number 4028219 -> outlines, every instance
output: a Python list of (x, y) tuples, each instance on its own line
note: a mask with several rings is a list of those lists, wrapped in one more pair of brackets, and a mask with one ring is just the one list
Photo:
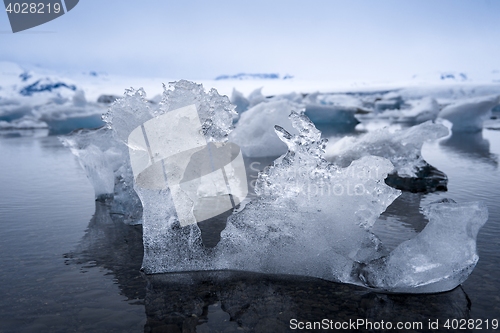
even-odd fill
[(57, 14), (61, 11), (61, 7), (60, 3), (37, 3), (31, 2), (33, 3), (8, 3), (6, 8), (6, 12), (10, 14), (12, 13), (19, 14), (43, 14), (47, 13), (49, 14), (53, 13)]

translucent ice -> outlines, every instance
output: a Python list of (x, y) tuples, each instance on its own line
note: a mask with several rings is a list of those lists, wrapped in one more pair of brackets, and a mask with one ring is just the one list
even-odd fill
[(81, 166), (85, 171), (88, 178), (94, 188), (96, 200), (103, 201), (108, 201), (112, 198), (111, 207), (111, 212), (123, 215), (125, 221), (132, 224), (139, 223), (142, 213), (142, 206), (138, 197), (133, 188), (133, 179), (132, 172), (129, 160), (127, 147), (123, 144), (115, 139), (111, 130), (103, 127), (95, 130), (84, 129), (73, 132), (69, 135), (60, 138), (64, 144), (70, 148), (73, 153), (78, 159)]
[[(209, 217), (205, 213), (228, 209), (217, 205), (223, 203), (238, 204), (239, 196), (234, 195), (226, 201), (217, 199), (229, 197), (226, 186), (237, 187), (232, 181), (235, 172), (234, 169), (224, 167), (225, 175), (219, 165), (221, 161), (220, 149), (227, 142), (235, 114), (234, 107), (226, 96), (220, 96), (215, 89), (205, 92), (203, 86), (187, 81), (180, 81), (172, 84), (171, 89), (165, 89), (161, 103), (155, 110), (151, 110), (138, 100), (131, 104), (124, 100), (116, 101), (106, 118), (120, 140), (126, 140), (130, 155), (134, 174), (134, 185), (143, 205), (144, 270), (149, 273), (171, 271), (210, 269), (207, 250), (202, 247), (200, 230), (196, 222)], [(220, 176), (220, 182), (215, 181), (213, 177), (204, 177), (216, 174)], [(205, 171), (210, 167), (217, 170)], [(211, 154), (206, 152), (211, 149)]]
[(400, 193), (386, 185), (382, 180), (393, 167), (387, 160), (376, 157), (366, 157), (354, 162), (347, 168), (338, 168), (322, 158), (325, 141), (321, 140), (321, 134), (306, 116), (293, 112), (290, 117), (293, 124), (300, 134), (292, 135), (280, 127), (276, 126), (276, 133), (288, 145), (288, 153), (277, 160), (260, 174), (255, 188), (258, 199), (247, 205), (243, 211), (230, 217), (226, 228), (221, 235), (221, 240), (216, 249), (216, 266), (227, 268), (272, 273), (304, 274), (337, 281), (352, 282), (351, 272), (357, 261), (366, 262), (382, 255), (380, 242), (369, 230), (378, 217)]
[(439, 117), (447, 120), (453, 123), (452, 132), (470, 132), (481, 131), (483, 126), (483, 122), (487, 117), (491, 110), (500, 103), (500, 95), (493, 95), (491, 96), (474, 98), (463, 101), (457, 102), (447, 106), (439, 113)]
[(403, 242), (387, 256), (373, 261), (361, 270), (360, 277), (368, 286), (393, 292), (410, 293), (432, 293), (450, 290), (465, 281), (474, 268), (478, 260), (478, 256), (476, 252), (476, 240), (478, 232), (488, 218), (488, 212), (484, 203), (475, 202), (458, 204), (450, 199), (446, 199), (431, 204), (423, 211), (429, 221), (425, 229), (413, 239)]
[[(394, 176), (399, 179), (388, 179), (398, 188), (411, 191), (428, 191), (446, 187), (447, 180), (445, 175), (431, 167), (428, 164), (422, 157), (421, 151), (424, 141), (431, 141), (448, 135), (448, 130), (445, 126), (428, 121), (419, 125), (414, 126), (408, 129), (392, 132), (385, 128), (370, 132), (360, 137), (345, 137), (328, 147), (327, 152), (327, 159), (341, 166), (346, 166), (353, 161), (363, 156), (373, 155), (383, 157), (389, 159), (394, 166)], [(422, 179), (423, 183), (410, 180), (412, 179)], [(435, 178), (431, 179), (429, 183), (425, 178)]]
[[(144, 272), (153, 273), (223, 269), (306, 275), (394, 292), (433, 292), (449, 290), (465, 280), (476, 264), (475, 239), (478, 231), (487, 218), (487, 209), (481, 203), (455, 204), (448, 201), (432, 204), (425, 212), (430, 221), (422, 233), (388, 253), (370, 229), (382, 213), (401, 192), (385, 184), (384, 180), (395, 167), (399, 175), (411, 177), (418, 174), (418, 168), (426, 165), (419, 153), (424, 139), (434, 139), (448, 134), (446, 128), (429, 122), (395, 133), (381, 131), (357, 139), (348, 139), (348, 144), (333, 164), (324, 159), (326, 142), (310, 120), (299, 111), (292, 112), (287, 120), (291, 131), (273, 123), (272, 131), (289, 150), (259, 174), (255, 189), (257, 197), (229, 217), (218, 244), (212, 248), (204, 247), (199, 224), (184, 223), (180, 217), (174, 191), (164, 177), (148, 177), (139, 180), (141, 173), (135, 175), (134, 185), (139, 194), (143, 208)], [(144, 139), (151, 130), (148, 123), (185, 107), (194, 107), (200, 120), (190, 139), (203, 137), (204, 144), (218, 146), (235, 137), (231, 132), (234, 109), (227, 97), (221, 96), (214, 90), (206, 93), (201, 85), (181, 80), (164, 92), (162, 102), (155, 109), (145, 100), (143, 90), (130, 90), (125, 97), (114, 103), (105, 117), (115, 141), (127, 147), (128, 154), (147, 154), (152, 162), (161, 157), (161, 149), (151, 148), (155, 143), (144, 144), (130, 140), (131, 133), (140, 129)], [(279, 121), (287, 108), (289, 112), (297, 106), (286, 99), (275, 99), (256, 106), (265, 117), (269, 116), (269, 106), (279, 106)], [(252, 124), (252, 130), (240, 137), (243, 146), (245, 139), (257, 139), (258, 125), (272, 123), (267, 120)], [(122, 154), (107, 159), (108, 168), (114, 172), (116, 165), (123, 165)], [(239, 126), (253, 120), (249, 110), (242, 114)], [(163, 132), (161, 125), (153, 134), (162, 140), (173, 135)], [(106, 147), (99, 147), (99, 158), (106, 160)], [(111, 183), (104, 182), (102, 192), (110, 192)], [(196, 209), (187, 199), (184, 208)], [(261, 150), (268, 149), (269, 143), (263, 140)], [(208, 189), (202, 186), (199, 194), (203, 197)]]

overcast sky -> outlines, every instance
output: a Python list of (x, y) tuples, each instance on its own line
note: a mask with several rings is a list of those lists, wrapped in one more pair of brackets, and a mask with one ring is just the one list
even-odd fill
[(115, 74), (194, 79), (210, 79), (222, 74), (235, 74), (241, 72), (291, 74), (304, 79), (374, 79), (409, 78), (414, 74), (441, 71), (485, 72), (500, 68), (500, 0), (435, 0), (299, 1), (292, 0), (264, 1), (109, 0), (81, 0), (74, 9), (56, 20), (23, 32), (12, 34), (6, 12), (0, 13), (0, 59), (26, 64), (37, 64), (54, 70), (99, 71)]

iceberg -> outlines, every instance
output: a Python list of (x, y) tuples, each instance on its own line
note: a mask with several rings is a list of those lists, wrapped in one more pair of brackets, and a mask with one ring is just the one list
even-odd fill
[(455, 132), (472, 132), (481, 131), (483, 127), (483, 121), (487, 119), (492, 109), (500, 103), (500, 95), (492, 95), (490, 96), (473, 98), (457, 102), (447, 106), (441, 110), (438, 116), (449, 121), (453, 124), (452, 131)]
[[(215, 80), (253, 80), (251, 79), (275, 80), (280, 79), (280, 75), (276, 73), (238, 73), (240, 74), (230, 75), (221, 75), (215, 78)], [(287, 76), (286, 76), (282, 79), (286, 79), (289, 78), (288, 74)]]
[(405, 112), (405, 110), (402, 114), (403, 117), (410, 120), (415, 123), (421, 123), (430, 120), (435, 120), (440, 110), (439, 104), (434, 98), (430, 97), (425, 97), (419, 101), (413, 108)]
[(386, 128), (379, 129), (358, 137), (345, 137), (326, 148), (326, 158), (336, 164), (344, 167), (359, 158), (371, 155), (383, 157), (389, 159), (394, 166), (394, 170), (386, 180), (388, 184), (402, 190), (417, 192), (423, 192), (439, 190), (446, 190), (447, 184), (447, 178), (445, 174), (428, 164), (422, 157), (421, 150), (424, 142), (431, 141), (447, 136), (449, 132), (445, 126), (429, 121), (406, 129), (393, 132)]
[(376, 100), (374, 104), (374, 108), (375, 112), (380, 113), (386, 110), (388, 110), (401, 109), (404, 104), (403, 98), (396, 92), (392, 91), (394, 92), (389, 92), (383, 95), (382, 98)]
[(262, 103), (260, 103), (241, 114), (238, 122), (235, 128), (230, 134), (230, 141), (235, 143), (240, 146), (245, 156), (253, 157), (276, 156), (280, 156), (286, 152), (286, 145), (275, 135), (274, 126), (278, 125), (293, 133), (298, 133), (293, 127), (288, 117), (290, 110), (295, 110), (302, 112), (302, 106), (284, 99), (280, 99)]
[(233, 105), (235, 105), (235, 111), (239, 114), (240, 114), (248, 109), (250, 102), (246, 99), (242, 93), (233, 88), (233, 89), (230, 100)]
[[(293, 111), (295, 105), (286, 100), (275, 100), (255, 106), (280, 105), (280, 119), (286, 107), (292, 110), (288, 118), (294, 133), (274, 124), (274, 132), (288, 150), (259, 174), (255, 187), (256, 198), (246, 204), (242, 202), (228, 217), (218, 243), (213, 247), (205, 247), (199, 223), (185, 223), (178, 207), (179, 194), (188, 194), (187, 189), (167, 185), (169, 166), (165, 164), (167, 178), (158, 176), (142, 179), (134, 170), (134, 185), (143, 206), (143, 233), (144, 255), (142, 269), (146, 274), (208, 270), (236, 270), (275, 274), (303, 275), (352, 284), (387, 292), (424, 293), (450, 290), (463, 282), (472, 271), (478, 259), (475, 246), (478, 231), (488, 218), (486, 206), (479, 202), (458, 204), (448, 200), (434, 203), (423, 210), (430, 221), (421, 233), (389, 252), (371, 230), (382, 212), (400, 195), (401, 191), (387, 185), (383, 180), (395, 169), (400, 176), (415, 176), (425, 163), (419, 154), (424, 138), (437, 138), (448, 134), (446, 127), (428, 122), (398, 133), (377, 132), (373, 138), (367, 135), (354, 144), (332, 164), (324, 158), (327, 140), (321, 138), (321, 133), (301, 110)], [(149, 154), (152, 162), (165, 160), (149, 138), (155, 138), (175, 150), (175, 141), (164, 139), (173, 136), (161, 130), (162, 126), (150, 127), (184, 108), (195, 111), (199, 119), (191, 138), (197, 144), (218, 145), (231, 143), (234, 108), (226, 96), (221, 96), (213, 89), (206, 93), (202, 86), (186, 81), (178, 81), (164, 92), (161, 103), (153, 109), (146, 101), (144, 90), (128, 90), (123, 99), (116, 101), (104, 117), (113, 138), (128, 147), (128, 158), (134, 154)], [(187, 196), (181, 211), (188, 214), (196, 209)], [(108, 160), (108, 166), (121, 164), (127, 153), (123, 154)], [(129, 141), (135, 131), (142, 128), (144, 139)], [(147, 171), (147, 158), (130, 162)], [(371, 146), (378, 146), (383, 156), (373, 156)], [(200, 186), (200, 197), (207, 195), (207, 187)], [(242, 115), (239, 126), (250, 120), (244, 117), (251, 109)], [(216, 196), (226, 193), (223, 188)]]
[(27, 71), (14, 64), (0, 62), (1, 81), (0, 94), (0, 121), (11, 124), (2, 123), (2, 128), (30, 129), (34, 127), (47, 126), (50, 134), (64, 134), (80, 128), (97, 128), (104, 124), (101, 119), (104, 108), (96, 103), (91, 103), (86, 100), (84, 91), (68, 80), (54, 76), (46, 76)]
[(32, 112), (36, 118), (48, 124), (51, 134), (65, 134), (79, 128), (97, 128), (103, 126), (104, 124), (101, 118), (104, 110), (100, 105), (93, 103), (88, 103), (82, 90), (76, 90), (76, 91), (70, 100), (54, 101), (35, 108)]
[(465, 281), (474, 268), (478, 260), (476, 249), (476, 239), (479, 230), (488, 219), (488, 211), (484, 203), (476, 202), (458, 204), (450, 199), (445, 199), (429, 204), (423, 211), (429, 222), (422, 232), (414, 238), (402, 243), (387, 256), (373, 261), (361, 269), (360, 278), (370, 287), (386, 291), (406, 293), (432, 293), (450, 290)]
[[(96, 200), (108, 203), (110, 206), (110, 213), (122, 215), (125, 222), (129, 224), (136, 224), (141, 223), (142, 209), (142, 205), (139, 198), (133, 188), (133, 177), (128, 155), (127, 147), (115, 139), (111, 130), (105, 127), (97, 129), (83, 129), (75, 131), (68, 135), (60, 137), (61, 142), (67, 147), (69, 147), (78, 160), (80, 165), (85, 172), (94, 189)], [(134, 97), (128, 96), (124, 99), (129, 99)]]
[(226, 228), (221, 234), (221, 240), (216, 248), (216, 267), (270, 273), (302, 274), (337, 281), (354, 283), (351, 273), (357, 261), (368, 261), (381, 256), (384, 251), (379, 241), (369, 230), (379, 216), (400, 192), (383, 183), (383, 179), (392, 169), (391, 163), (385, 159), (369, 156), (356, 161), (346, 168), (338, 168), (322, 158), (326, 140), (321, 139), (321, 134), (307, 117), (293, 111), (290, 117), (293, 125), (300, 134), (293, 135), (277, 125), (276, 133), (288, 145), (288, 152), (259, 174), (255, 190), (258, 198), (247, 205), (244, 210), (229, 217)]
[(235, 111), (240, 114), (252, 107), (267, 100), (265, 96), (262, 93), (262, 87), (254, 90), (246, 97), (240, 92), (233, 88), (232, 94), (230, 99), (231, 103), (235, 105), (236, 107)]
[(433, 97), (426, 97), (415, 101), (408, 101), (408, 103), (413, 104), (412, 108), (399, 110), (400, 109), (388, 110), (368, 116), (364, 115), (357, 116), (359, 120), (371, 119), (375, 116), (376, 119), (387, 119), (394, 123), (419, 124), (431, 120), (435, 120), (440, 110), (438, 102)]
[[(354, 125), (360, 122), (355, 118), (355, 114), (360, 110), (359, 106), (348, 105), (337, 103), (333, 103), (331, 99), (326, 99), (329, 103), (327, 104), (324, 99), (319, 98), (319, 93), (313, 93), (315, 94), (310, 94), (304, 98), (303, 102), (305, 105), (305, 114), (311, 121), (317, 125), (319, 124), (342, 125)], [(353, 103), (350, 100), (341, 102), (349, 102)], [(338, 103), (339, 99), (336, 99)]]
[(31, 129), (29, 130), (36, 129), (45, 129), (49, 127), (48, 124), (33, 117), (27, 116), (23, 116), (22, 118), (18, 118), (13, 120), (9, 122), (0, 120), (0, 130), (10, 130), (14, 129), (18, 130)]

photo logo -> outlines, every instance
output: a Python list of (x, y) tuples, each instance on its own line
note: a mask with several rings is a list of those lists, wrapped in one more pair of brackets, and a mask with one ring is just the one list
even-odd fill
[(233, 209), (248, 195), (248, 187), (244, 162), (240, 148), (234, 143), (207, 142), (202, 132), (202, 125), (195, 104), (171, 111), (147, 121), (133, 130), (128, 137), (128, 144), (132, 169), (136, 186), (144, 189), (155, 190), (163, 190), (169, 188), (178, 218), (181, 226), (185, 226), (206, 220)]
[(78, 4), (79, 0), (49, 0), (27, 1), (20, 1), (4, 0), (6, 10), (13, 33), (14, 33), (29, 29), (48, 22), (61, 16), (73, 9)]

